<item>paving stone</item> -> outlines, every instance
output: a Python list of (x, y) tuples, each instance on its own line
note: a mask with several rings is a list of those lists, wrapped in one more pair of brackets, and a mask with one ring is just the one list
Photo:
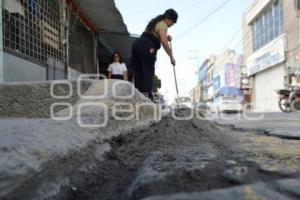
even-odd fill
[(287, 193), (296, 197), (299, 199), (300, 197), (300, 179), (285, 179), (287, 180), (283, 180), (276, 182), (275, 186), (276, 190), (280, 191), (281, 192)]
[(215, 200), (219, 199), (226, 200), (293, 200), (290, 197), (273, 190), (269, 189), (269, 188), (266, 184), (262, 183), (257, 183), (250, 185), (242, 186), (226, 189), (207, 191), (209, 192), (196, 193), (198, 192), (192, 193), (185, 193), (175, 194), (163, 196), (157, 196), (145, 198), (142, 200)]
[(293, 160), (294, 159), (286, 160), (279, 160), (275, 158), (274, 160), (267, 160), (269, 159), (264, 160), (260, 160), (254, 161), (258, 163), (259, 170), (260, 170), (267, 173), (275, 173), (283, 175), (296, 175), (300, 173), (300, 168), (299, 161)]

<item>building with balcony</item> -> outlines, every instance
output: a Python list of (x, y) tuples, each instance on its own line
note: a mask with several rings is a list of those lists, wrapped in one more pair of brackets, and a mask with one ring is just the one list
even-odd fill
[(291, 77), (300, 73), (300, 19), (300, 0), (255, 0), (245, 12), (243, 16), (243, 43), (244, 55), (249, 76), (251, 77), (252, 97), (253, 107), (255, 111), (279, 111), (276, 90), (288, 87), (291, 83)]

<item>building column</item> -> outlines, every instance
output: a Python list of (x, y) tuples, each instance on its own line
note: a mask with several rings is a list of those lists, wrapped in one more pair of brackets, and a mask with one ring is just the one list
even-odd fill
[(99, 68), (98, 53), (98, 34), (95, 34), (94, 39), (94, 60), (96, 69), (97, 77), (98, 79), (99, 77)]
[(60, 16), (61, 28), (61, 36), (64, 48), (64, 62), (65, 74), (65, 79), (69, 79), (69, 69), (68, 71), (69, 63), (69, 25), (69, 21), (70, 17), (68, 16), (69, 12), (67, 12), (67, 10), (68, 8), (65, 0), (64, 0), (59, 3), (60, 10)]
[(4, 69), (3, 52), (3, 23), (2, 14), (3, 4), (3, 0), (0, 0), (0, 83), (3, 83), (4, 81)]

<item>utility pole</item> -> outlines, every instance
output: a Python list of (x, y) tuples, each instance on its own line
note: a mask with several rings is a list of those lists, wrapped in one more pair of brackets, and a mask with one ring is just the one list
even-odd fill
[[(70, 19), (69, 12), (67, 12), (67, 5), (65, 0), (64, 1), (60, 1), (59, 7), (60, 9), (60, 18), (61, 26), (60, 24), (61, 32), (62, 43), (64, 47), (65, 71), (65, 77), (66, 79), (70, 79), (71, 77), (71, 73), (69, 73), (69, 34), (69, 21)], [(50, 2), (53, 3), (53, 1)]]

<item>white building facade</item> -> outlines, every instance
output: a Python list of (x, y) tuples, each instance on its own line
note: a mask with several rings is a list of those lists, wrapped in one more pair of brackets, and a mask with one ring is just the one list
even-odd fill
[(300, 66), (295, 57), (295, 53), (299, 52), (300, 36), (299, 32), (300, 28), (299, 11), (299, 1), (295, 0), (256, 0), (253, 3), (244, 14), (243, 19), (243, 25), (244, 39), (243, 37), (244, 54), (248, 71), (248, 76), (250, 76), (252, 81), (252, 107), (255, 111), (268, 112), (279, 111), (278, 102), (278, 97), (275, 90), (287, 88), (289, 84), (289, 77), (299, 70), (300, 72)]

